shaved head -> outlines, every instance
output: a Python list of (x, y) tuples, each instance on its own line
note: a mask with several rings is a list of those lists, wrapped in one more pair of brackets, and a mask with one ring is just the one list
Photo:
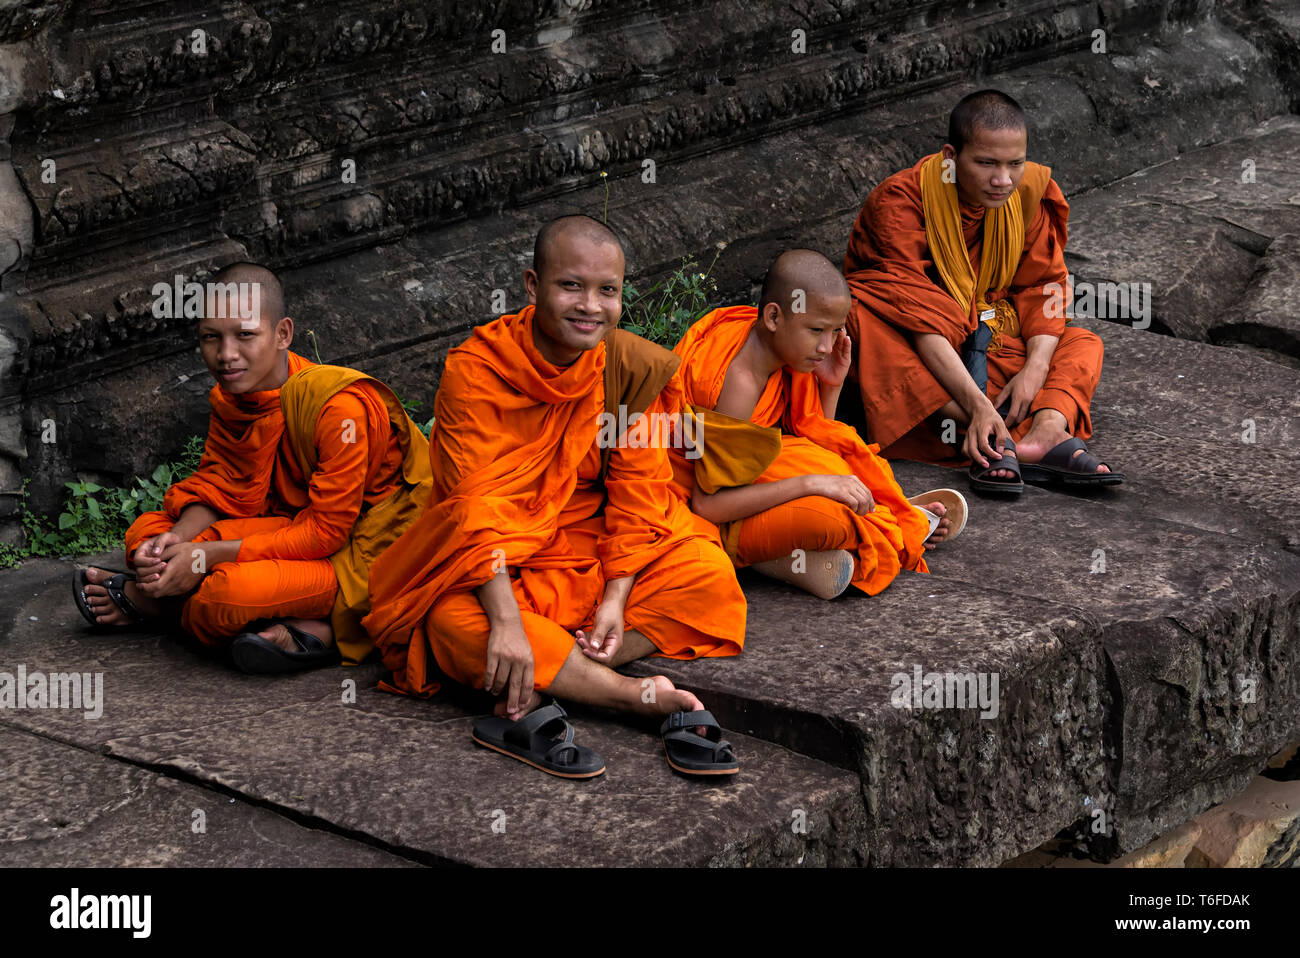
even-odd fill
[[(259, 294), (260, 318), (266, 320), (272, 328), (284, 317), (284, 304), (281, 284), (273, 272), (265, 267), (247, 262), (238, 262), (224, 267), (209, 281), (214, 284), (255, 284)], [(236, 311), (230, 310), (226, 315), (236, 315)]]
[(623, 255), (622, 243), (617, 235), (611, 228), (592, 217), (584, 214), (572, 214), (559, 217), (549, 222), (538, 232), (534, 246), (532, 268), (539, 276), (543, 274), (546, 265), (555, 251), (556, 242), (562, 237), (581, 239), (597, 245), (612, 245)]
[(825, 301), (851, 297), (848, 286), (839, 268), (821, 253), (810, 249), (793, 249), (780, 254), (770, 266), (763, 284), (759, 305), (759, 315), (763, 314), (768, 303), (777, 303), (785, 316), (790, 316), (797, 303), (796, 290), (803, 290), (803, 301), (814, 298)]
[(969, 94), (960, 101), (950, 114), (947, 143), (952, 146), (955, 153), (960, 153), (964, 145), (973, 140), (976, 127), (989, 131), (1010, 130), (1027, 131), (1027, 123), (1024, 111), (1015, 99), (998, 90), (986, 89)]

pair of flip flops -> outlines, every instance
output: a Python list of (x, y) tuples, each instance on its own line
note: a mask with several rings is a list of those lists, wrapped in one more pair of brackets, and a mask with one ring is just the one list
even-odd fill
[[(1116, 485), (1124, 482), (1124, 474), (1117, 472), (1099, 473), (1097, 467), (1107, 464), (1099, 460), (1088, 451), (1085, 443), (1077, 437), (1072, 437), (1055, 446), (1037, 463), (1021, 463), (1016, 456), (1005, 456), (1000, 460), (990, 459), (987, 467), (981, 467), (973, 463), (968, 471), (972, 489), (983, 492), (1021, 494), (1026, 482), (1039, 485), (1057, 485), (1080, 488)], [(1013, 477), (991, 477), (990, 473), (1000, 470), (1012, 471)], [(1004, 444), (1004, 452), (1016, 453), (1015, 443), (1009, 439)]]
[(136, 573), (120, 570), (100, 569), (113, 574), (101, 583), (91, 583), (87, 575), (87, 569), (79, 568), (73, 571), (73, 594), (79, 612), (88, 623), (97, 630), (109, 630), (119, 627), (98, 622), (95, 611), (89, 605), (86, 588), (91, 585), (98, 585), (104, 588), (111, 602), (126, 615), (132, 624), (142, 622), (146, 617), (125, 593), (125, 584), (129, 581), (136, 581)]
[[(472, 737), (475, 742), (555, 776), (570, 779), (587, 779), (603, 774), (606, 768), (604, 759), (594, 751), (574, 743), (574, 732), (562, 707), (553, 702), (516, 721), (494, 716), (478, 720), (473, 726)], [(709, 711), (675, 712), (662, 724), (661, 732), (670, 767), (686, 775), (729, 775), (738, 772), (739, 764), (729, 743), (721, 739), (722, 730)], [(706, 729), (703, 737), (694, 731), (697, 726)]]
[(326, 644), (319, 638), (286, 622), (280, 622), (289, 633), (298, 647), (298, 651), (288, 651), (252, 631), (243, 633), (235, 637), (230, 646), (231, 655), (237, 667), (247, 674), (285, 674), (341, 663), (340, 654), (335, 646)]

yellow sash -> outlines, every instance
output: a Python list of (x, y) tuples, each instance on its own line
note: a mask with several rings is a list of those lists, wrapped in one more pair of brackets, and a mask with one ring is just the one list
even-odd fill
[(369, 568), (382, 551), (420, 516), (433, 490), (428, 441), (406, 414), (399, 400), (385, 384), (353, 368), (316, 364), (288, 378), (280, 393), (286, 427), (296, 456), (305, 476), (310, 478), (317, 466), (318, 458), (314, 438), (316, 423), (324, 404), (339, 391), (361, 380), (369, 382), (382, 396), (403, 456), (403, 483), (390, 496), (361, 511), (346, 544), (330, 558), (340, 585), (331, 616), (335, 639), (345, 662), (353, 665), (363, 660), (375, 646), (359, 623), (370, 610)]
[[(701, 456), (694, 464), (694, 478), (701, 491), (711, 495), (723, 489), (751, 485), (779, 456), (782, 450), (781, 432), (778, 428), (760, 426), (747, 420), (740, 420), (701, 406), (691, 405), (686, 415), (694, 417), (696, 421), (694, 437)], [(719, 533), (725, 552), (734, 560), (737, 555), (742, 522), (738, 520), (719, 524)]]
[(1019, 319), (1012, 304), (1004, 299), (990, 305), (985, 298), (990, 290), (1009, 288), (1018, 267), (1023, 250), (1025, 227), (1020, 191), (1016, 190), (1000, 208), (985, 210), (979, 275), (980, 289), (976, 290), (976, 280), (961, 227), (961, 217), (956, 183), (943, 180), (943, 154), (934, 154), (921, 167), (921, 189), (927, 242), (937, 269), (948, 290), (969, 317), (974, 306), (993, 333), (988, 352), (999, 347), (1001, 334), (1020, 335)]

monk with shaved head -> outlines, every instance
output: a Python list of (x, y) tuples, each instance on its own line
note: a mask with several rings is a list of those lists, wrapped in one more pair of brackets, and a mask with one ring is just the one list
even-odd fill
[(105, 628), (155, 620), (175, 623), (206, 646), (228, 649), (238, 667), (256, 673), (290, 672), (340, 661), (358, 662), (374, 649), (359, 622), (368, 609), (369, 563), (419, 515), (431, 488), (427, 442), (387, 386), (357, 370), (313, 363), (291, 351), (294, 321), (284, 314), (282, 285), (271, 271), (248, 262), (222, 268), (206, 286), (204, 313), (198, 322), (199, 350), (216, 383), (209, 395), (211, 413), (204, 453), (196, 472), (167, 489), (163, 510), (140, 515), (125, 535), (128, 572), (93, 568), (75, 571), (74, 596), (87, 621)]
[(533, 266), (522, 276), (530, 305), (476, 328), (467, 341), (449, 352), (437, 395), (431, 445), (434, 495), (424, 515), (378, 560), (371, 578), (372, 612), (365, 622), (393, 675), (386, 688), (414, 695), (433, 695), (444, 677), (495, 696), (495, 715), (474, 724), (474, 741), (562, 778), (588, 778), (604, 772), (603, 758), (576, 743), (562, 707), (544, 703), (543, 695), (666, 718), (661, 728), (669, 764), (685, 774), (727, 775), (739, 769), (735, 755), (699, 699), (664, 676), (632, 678), (614, 668), (648, 655), (681, 659), (738, 654), (743, 644), (747, 606), (713, 527), (697, 522), (674, 492), (667, 446), (681, 432), (668, 427), (682, 402), (676, 355), (617, 327), (622, 308), (624, 253), (615, 233), (589, 216), (565, 216), (546, 225), (536, 239)]
[(1068, 275), (1063, 256), (1067, 235), (1068, 206), (1049, 168), (1027, 161), (1027, 121), (1017, 101), (998, 90), (980, 90), (962, 99), (950, 115), (947, 139), (941, 150), (883, 181), (868, 197), (854, 225), (842, 268), (854, 296), (848, 328), (857, 344), (852, 373), (860, 390), (867, 436), (890, 456), (970, 467), (970, 483), (975, 490), (1017, 494), (1026, 482), (1086, 488), (1118, 484), (1124, 477), (1096, 459), (1083, 443), (1091, 434), (1090, 402), (1101, 373), (1103, 347), (1096, 334), (1067, 325)]
[(767, 271), (758, 308), (743, 305), (715, 310), (694, 324), (678, 345), (687, 404), (702, 424), (700, 454), (693, 463), (685, 454), (675, 454), (677, 488), (698, 514), (718, 525), (728, 553), (738, 566), (749, 566), (827, 599), (843, 593), (850, 585), (871, 596), (883, 590), (904, 569), (925, 573), (924, 550), (958, 533), (964, 523), (965, 500), (952, 490), (939, 490), (907, 500), (886, 461), (835, 416), (853, 347), (844, 327), (851, 300), (846, 283), (836, 267), (819, 252), (799, 248), (781, 254)]

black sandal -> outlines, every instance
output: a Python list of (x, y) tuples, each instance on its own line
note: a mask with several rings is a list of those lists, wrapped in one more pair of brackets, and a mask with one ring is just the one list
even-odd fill
[(473, 726), (472, 737), (476, 743), (521, 761), (549, 774), (568, 779), (587, 779), (605, 773), (605, 761), (598, 753), (573, 743), (574, 731), (561, 707), (555, 702), (534, 711), (518, 721), (496, 716), (479, 719)]
[[(692, 776), (731, 775), (739, 771), (739, 763), (729, 742), (722, 740), (722, 730), (709, 710), (671, 713), (660, 728), (668, 763), (675, 771)], [(699, 726), (705, 727), (705, 736), (698, 735), (693, 729)]]
[(73, 584), (74, 599), (81, 614), (92, 627), (101, 630), (109, 630), (124, 626), (97, 622), (95, 613), (89, 606), (85, 588), (93, 584), (103, 587), (114, 606), (129, 618), (128, 624), (137, 624), (144, 621), (146, 617), (125, 594), (125, 582), (136, 581), (136, 574), (132, 572), (94, 567), (103, 571), (115, 573), (101, 583), (91, 583), (86, 574), (88, 570), (83, 568), (74, 569)]
[[(968, 472), (971, 487), (974, 491), (1010, 494), (1022, 494), (1024, 487), (1024, 482), (1021, 477), (1021, 465), (1017, 456), (1006, 456), (1005, 452), (1015, 453), (1016, 449), (1014, 442), (1008, 438), (1004, 444), (1004, 455), (1002, 459), (989, 459), (988, 467), (981, 467), (972, 462)], [(996, 470), (1009, 470), (1016, 474), (1013, 478), (988, 478), (988, 474)]]
[(1077, 437), (1072, 437), (1054, 446), (1038, 463), (1025, 463), (1022, 470), (1024, 481), (1036, 484), (1095, 487), (1121, 484), (1124, 480), (1124, 474), (1115, 472), (1097, 473), (1098, 466), (1106, 465), (1089, 452), (1085, 443)]
[(248, 632), (238, 635), (231, 643), (231, 654), (237, 667), (248, 674), (285, 674), (340, 663), (341, 657), (336, 647), (332, 645), (327, 646), (321, 639), (286, 622), (276, 622), (286, 628), (301, 652), (290, 652), (254, 632)]

